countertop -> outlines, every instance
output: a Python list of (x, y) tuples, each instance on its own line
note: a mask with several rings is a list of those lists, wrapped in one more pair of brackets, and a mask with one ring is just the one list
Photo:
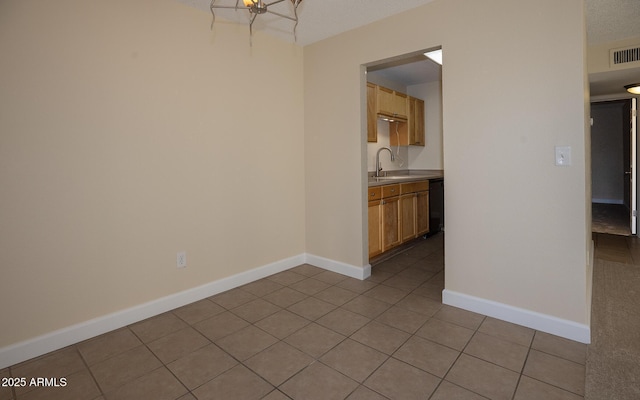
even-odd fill
[[(445, 176), (443, 170), (403, 170), (399, 171), (386, 171), (386, 176), (377, 177), (373, 176), (375, 172), (368, 172), (368, 186), (372, 187), (398, 183), (401, 183), (417, 181), (429, 179), (441, 179)], [(385, 171), (381, 172), (385, 174)]]

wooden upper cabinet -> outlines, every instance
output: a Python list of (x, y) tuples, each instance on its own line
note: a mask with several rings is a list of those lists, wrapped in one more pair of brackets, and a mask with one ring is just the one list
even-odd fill
[(408, 145), (416, 145), (425, 146), (425, 128), (424, 101), (418, 98), (410, 97), (409, 100), (408, 139)]
[(367, 142), (377, 142), (377, 85), (371, 83), (367, 83)]
[(377, 86), (377, 113), (391, 117), (398, 117), (406, 119), (408, 111), (407, 99), (407, 95), (381, 86)]
[(367, 82), (367, 142), (377, 142), (377, 133), (378, 115), (399, 118), (399, 121), (390, 122), (390, 143), (392, 146), (425, 145), (425, 119), (424, 101), (393, 90), (385, 87), (377, 85)]

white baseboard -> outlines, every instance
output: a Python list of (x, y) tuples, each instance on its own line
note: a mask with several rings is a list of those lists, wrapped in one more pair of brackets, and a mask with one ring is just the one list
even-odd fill
[(590, 329), (589, 325), (582, 324), (548, 315), (477, 297), (468, 295), (445, 289), (443, 292), (443, 304), (449, 305), (485, 315), (555, 335), (586, 344), (590, 343)]
[(369, 263), (363, 267), (359, 267), (333, 260), (310, 254), (306, 253), (305, 255), (305, 259), (307, 263), (321, 268), (354, 278), (362, 280), (368, 278), (371, 274), (371, 266)]
[(305, 263), (358, 279), (364, 279), (370, 275), (371, 269), (369, 264), (363, 268), (320, 257), (307, 254), (301, 254), (259, 267), (171, 295), (161, 298), (120, 311), (86, 321), (22, 342), (5, 347), (0, 349), (0, 369), (82, 341), (131, 324), (162, 313), (246, 284)]

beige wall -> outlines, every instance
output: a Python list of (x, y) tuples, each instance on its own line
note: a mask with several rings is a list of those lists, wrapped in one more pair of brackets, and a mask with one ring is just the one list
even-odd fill
[[(356, 265), (365, 265), (365, 183), (366, 158), (364, 110), (363, 64), (442, 45), (445, 57), (443, 71), (443, 113), (446, 216), (445, 289), (582, 324), (589, 324), (589, 261), (590, 233), (587, 143), (585, 138), (588, 90), (586, 83), (584, 12), (582, 0), (528, 2), (505, 0), (478, 2), (451, 0), (434, 2), (417, 9), (306, 47), (304, 68), (305, 98), (306, 225), (306, 252)], [(558, 145), (573, 147), (573, 166), (554, 167), (554, 147)]]
[[(586, 154), (583, 5), (579, 0), (529, 2), (496, 0), (481, 3), (458, 0), (440, 1), (301, 49), (256, 33), (250, 49), (245, 26), (220, 23), (209, 33), (209, 15), (168, 0), (112, 0), (108, 2), (13, 0), (0, 2), (0, 218), (0, 301), (5, 304), (0, 319), (9, 322), (0, 332), (0, 348), (65, 327), (128, 308), (298, 254), (304, 253), (355, 266), (366, 266), (366, 164), (364, 64), (442, 44), (446, 56), (443, 74), (444, 167), (447, 177), (446, 289), (584, 323), (588, 321), (588, 161)], [(553, 167), (554, 145), (573, 146), (573, 167)], [(188, 268), (176, 270), (176, 251), (187, 251)]]
[[(221, 22), (210, 32), (210, 15), (169, 0), (56, 1), (12, 0), (0, 2), (0, 303), (4, 305), (1, 312), (0, 347), (144, 303), (305, 252), (304, 200), (302, 48), (255, 33), (253, 47), (249, 47), (248, 28)], [(176, 252), (186, 250), (188, 265), (183, 271), (176, 268)]]

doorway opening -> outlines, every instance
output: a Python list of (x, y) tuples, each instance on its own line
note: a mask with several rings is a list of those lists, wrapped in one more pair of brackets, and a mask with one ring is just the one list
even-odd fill
[(636, 198), (637, 189), (636, 168), (636, 130), (635, 115), (636, 103), (635, 99), (614, 100), (616, 101), (595, 102), (591, 104), (592, 127), (591, 131), (592, 191), (592, 231), (596, 233), (604, 233), (627, 236), (636, 234), (637, 229), (636, 224), (637, 205)]
[[(407, 254), (408, 249), (415, 251), (421, 240), (433, 237), (432, 243), (438, 242), (437, 235), (442, 237), (444, 228), (444, 200), (433, 196), (444, 196), (443, 181), (442, 65), (442, 60), (432, 60), (432, 51), (442, 52), (440, 47), (413, 52), (364, 65), (367, 103), (366, 110), (367, 130), (365, 152), (368, 183), (366, 198), (368, 209), (367, 229), (369, 263), (374, 266), (399, 253)], [(439, 178), (439, 190), (431, 189)]]

